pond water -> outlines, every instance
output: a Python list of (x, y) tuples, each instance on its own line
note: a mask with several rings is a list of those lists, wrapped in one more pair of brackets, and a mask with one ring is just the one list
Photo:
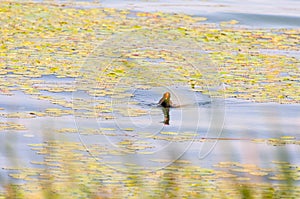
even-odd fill
[[(0, 111), (1, 122), (11, 122), (23, 125), (27, 128), (16, 132), (4, 131), (0, 133), (0, 139), (5, 141), (0, 147), (0, 168), (15, 167), (39, 167), (31, 161), (43, 161), (45, 157), (31, 150), (30, 144), (37, 144), (55, 140), (78, 143), (85, 148), (86, 155), (94, 157), (98, 161), (118, 170), (131, 169), (130, 165), (138, 166), (139, 170), (151, 171), (166, 167), (179, 159), (204, 168), (216, 169), (216, 165), (221, 162), (237, 162), (243, 164), (254, 164), (259, 167), (266, 168), (274, 167), (274, 162), (287, 162), (300, 166), (299, 150), (300, 104), (255, 103), (250, 101), (235, 99), (216, 99), (196, 91), (185, 85), (129, 90), (128, 97), (121, 99), (114, 99), (107, 97), (97, 97), (87, 100), (102, 100), (111, 104), (113, 119), (105, 119), (98, 117), (82, 117), (78, 115), (67, 114), (59, 117), (48, 115), (41, 117), (35, 117), (36, 112), (44, 112), (48, 109), (62, 109), (67, 111), (71, 109), (74, 97), (74, 92), (57, 92), (41, 91), (42, 96), (48, 96), (67, 101), (69, 106), (61, 106), (19, 91), (14, 91), (12, 96), (8, 95), (0, 95), (0, 106), (6, 109)], [(94, 6), (152, 12), (157, 11), (188, 14), (207, 17), (209, 23), (217, 23), (234, 19), (239, 21), (241, 26), (265, 28), (291, 28), (300, 27), (300, 1), (292, 0), (263, 1), (251, 0), (238, 2), (233, 0), (203, 1), (198, 0), (180, 1), (126, 1), (104, 0)], [(63, 84), (71, 87), (76, 85), (75, 78), (60, 78), (50, 75), (35, 79), (44, 81), (34, 86), (41, 87)], [(163, 123), (164, 115), (162, 108), (156, 104), (166, 91), (171, 92), (171, 98), (176, 107), (170, 109), (170, 122), (168, 126)], [(144, 113), (133, 116), (127, 115), (131, 107)], [(3, 181), (8, 180), (8, 170), (0, 170), (0, 176)], [(56, 133), (60, 129), (76, 129), (75, 133)], [(22, 117), (4, 117), (11, 113), (23, 113)], [(272, 139), (289, 140), (282, 145)], [(261, 53), (273, 53), (286, 54), (291, 52), (271, 52), (267, 50)], [(299, 56), (298, 51), (294, 51), (291, 56)], [(75, 98), (81, 94), (75, 92)], [(265, 177), (259, 180), (269, 181)], [(84, 7), (84, 3), (79, 6)], [(96, 150), (100, 148), (104, 151)]]
[(300, 25), (299, 19), (300, 15), (300, 2), (293, 0), (278, 0), (274, 1), (268, 0), (263, 2), (256, 0), (239, 1), (229, 0), (221, 0), (205, 1), (201, 0), (179, 1), (180, 0), (172, 1), (161, 0), (157, 1), (117, 1), (105, 0), (101, 2), (103, 6), (119, 8), (123, 9), (124, 8), (131, 10), (154, 11), (172, 12), (177, 13), (182, 13), (200, 16), (204, 16), (208, 18), (208, 22), (220, 22), (234, 19), (238, 21), (243, 25), (265, 27), (299, 27)]
[[(134, 101), (136, 106), (147, 111), (145, 115), (132, 117), (124, 116), (116, 112), (114, 120), (107, 120), (77, 117), (73, 116), (25, 118), (6, 118), (6, 121), (16, 122), (25, 125), (28, 130), (10, 134), (2, 133), (0, 138), (6, 141), (6, 145), (2, 145), (0, 167), (17, 166), (15, 165), (32, 167), (31, 161), (40, 161), (44, 158), (30, 149), (29, 144), (40, 143), (51, 140), (58, 140), (81, 143), (94, 158), (110, 167), (119, 170), (130, 169), (130, 165), (138, 165), (141, 170), (146, 171), (156, 170), (164, 167), (179, 159), (191, 162), (191, 164), (207, 168), (213, 168), (217, 163), (231, 161), (243, 164), (255, 164), (263, 168), (273, 167), (273, 161), (286, 161), (296, 165), (300, 164), (299, 154), (300, 144), (287, 144), (280, 146), (275, 146), (264, 141), (255, 143), (254, 139), (261, 139), (266, 140), (287, 135), (299, 140), (300, 114), (299, 116), (300, 105), (296, 104), (256, 103), (242, 100), (230, 99), (215, 101), (199, 92), (194, 92), (188, 87), (177, 86), (166, 88), (160, 87), (143, 90), (135, 90), (129, 100)], [(58, 106), (44, 101), (35, 99), (16, 91), (14, 96), (1, 96), (1, 106), (8, 107), (7, 112), (42, 111), (48, 108), (57, 108)], [(181, 105), (180, 107), (170, 109), (170, 124), (165, 126), (162, 122), (164, 118), (162, 108), (156, 105), (164, 91), (170, 91), (174, 105)], [(71, 128), (78, 129), (78, 133), (70, 134), (58, 134), (56, 129)], [(108, 152), (103, 153), (94, 149), (95, 146), (108, 148)], [(88, 129), (103, 129), (95, 134), (88, 134)], [(71, 98), (73, 93), (63, 93), (65, 98)], [(113, 107), (118, 107), (117, 102), (113, 102)], [(10, 151), (6, 146), (14, 147)]]
[[(71, 1), (65, 0), (67, 1), (57, 1), (55, 2), (68, 3), (73, 2), (74, 4), (80, 2), (93, 2), (92, 7), (106, 7), (121, 9), (126, 9), (134, 11), (156, 12), (158, 11), (172, 13), (182, 13), (197, 16), (208, 17), (208, 22), (217, 23), (225, 21), (236, 20), (240, 22), (240, 25), (251, 27), (271, 28), (294, 28), (300, 26), (300, 2), (297, 0), (274, 0), (276, 1), (268, 0), (264, 1), (254, 0), (241, 1), (229, 0), (214, 0), (210, 1), (198, 0), (168, 0), (146, 1), (124, 0), (107, 0), (97, 1), (91, 0)], [(79, 7), (91, 7), (90, 5), (79, 4)], [(46, 1), (40, 0), (39, 2), (44, 2)], [(100, 2), (97, 4), (94, 2)]]

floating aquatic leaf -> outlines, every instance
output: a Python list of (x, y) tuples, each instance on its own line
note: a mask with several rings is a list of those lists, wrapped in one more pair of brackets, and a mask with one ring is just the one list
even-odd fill
[(100, 131), (113, 131), (117, 129), (114, 128), (100, 128)]
[(241, 181), (250, 181), (251, 179), (247, 177), (237, 177), (236, 180)]
[(125, 128), (121, 130), (128, 131), (134, 131), (134, 128)]
[(15, 123), (13, 122), (0, 122), (0, 130), (26, 130), (26, 127), (24, 125)]
[(261, 143), (265, 142), (267, 140), (263, 139), (253, 139), (252, 142)]
[(253, 171), (248, 173), (252, 174), (250, 175), (261, 176), (265, 176), (269, 174), (265, 172), (256, 171)]
[(279, 138), (282, 138), (280, 139), (287, 140), (292, 140), (297, 139), (293, 136), (283, 136)]
[(71, 128), (63, 128), (56, 131), (59, 133), (76, 133), (79, 131), (77, 129)]
[(166, 132), (162, 131), (161, 133), (160, 131), (160, 134), (167, 135), (178, 135), (178, 132)]

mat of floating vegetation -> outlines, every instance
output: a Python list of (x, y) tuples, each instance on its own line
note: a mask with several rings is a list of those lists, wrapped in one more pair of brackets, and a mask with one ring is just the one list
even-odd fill
[[(1, 44), (0, 53), (3, 60), (0, 66), (2, 75), (0, 93), (5, 95), (10, 94), (15, 90), (20, 90), (31, 95), (38, 95), (45, 89), (53, 93), (77, 90), (69, 85), (46, 87), (36, 86), (36, 78), (48, 75), (54, 75), (59, 79), (81, 77), (80, 70), (85, 59), (96, 47), (116, 33), (130, 32), (140, 38), (138, 32), (150, 36), (150, 39), (159, 39), (164, 38), (169, 46), (170, 41), (189, 39), (201, 45), (201, 50), (208, 55), (219, 70), (219, 78), (226, 87), (225, 91), (226, 97), (235, 97), (254, 100), (259, 102), (266, 101), (271, 101), (283, 103), (299, 103), (299, 58), (291, 56), (285, 52), (298, 51), (299, 29), (245, 29), (231, 23), (225, 23), (220, 26), (212, 24), (206, 24), (204, 18), (177, 14), (153, 13), (143, 13), (101, 8), (93, 9), (81, 9), (51, 5), (27, 3), (2, 2), (0, 10), (2, 26), (1, 31)], [(168, 67), (168, 61), (173, 60), (175, 55), (168, 51), (151, 49), (140, 51), (146, 41), (141, 40), (137, 43), (135, 48), (123, 53), (122, 64), (113, 70), (102, 73), (98, 78), (104, 81), (113, 83), (116, 79), (130, 73), (129, 69), (138, 65), (148, 66), (150, 60), (155, 61), (161, 68)], [(202, 86), (203, 78), (209, 79), (209, 77), (196, 74), (179, 63), (182, 62), (183, 57), (177, 57), (178, 62), (178, 73), (170, 74), (174, 81), (189, 81), (196, 85)], [(102, 90), (93, 89), (94, 95), (105, 95)], [(106, 50), (115, 56), (111, 50), (117, 47), (106, 45)]]

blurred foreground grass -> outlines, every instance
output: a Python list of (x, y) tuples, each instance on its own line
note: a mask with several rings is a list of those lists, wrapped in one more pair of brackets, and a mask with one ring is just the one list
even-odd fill
[[(107, 165), (114, 164), (122, 167), (122, 162), (107, 163), (100, 161), (96, 161), (93, 157), (86, 155), (84, 147), (78, 143), (59, 141), (53, 141), (42, 144), (31, 145), (32, 149), (36, 151), (40, 154), (44, 154), (44, 162), (32, 162), (33, 165), (43, 165), (43, 167), (37, 168), (7, 168), (13, 171), (11, 177), (17, 179), (24, 180), (24, 183), (16, 184), (8, 184), (4, 186), (5, 190), (3, 197), (12, 198), (298, 198), (300, 193), (300, 187), (293, 183), (299, 180), (299, 167), (285, 162), (274, 162), (275, 168), (259, 168), (255, 165), (249, 164), (242, 164), (235, 162), (221, 162), (215, 166), (216, 170), (202, 168), (198, 166), (194, 166), (185, 161), (179, 160), (164, 168), (150, 172), (137, 172), (140, 168), (136, 165), (124, 165), (128, 167), (127, 172), (121, 172), (114, 168)], [(269, 176), (276, 180), (276, 183), (269, 183), (259, 180), (259, 177)]]

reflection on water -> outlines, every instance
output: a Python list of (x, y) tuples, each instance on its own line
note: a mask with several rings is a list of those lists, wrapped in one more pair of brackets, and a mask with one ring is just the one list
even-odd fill
[(169, 115), (170, 109), (169, 107), (162, 107), (162, 109), (164, 116), (164, 124), (169, 125), (170, 117), (170, 113)]

